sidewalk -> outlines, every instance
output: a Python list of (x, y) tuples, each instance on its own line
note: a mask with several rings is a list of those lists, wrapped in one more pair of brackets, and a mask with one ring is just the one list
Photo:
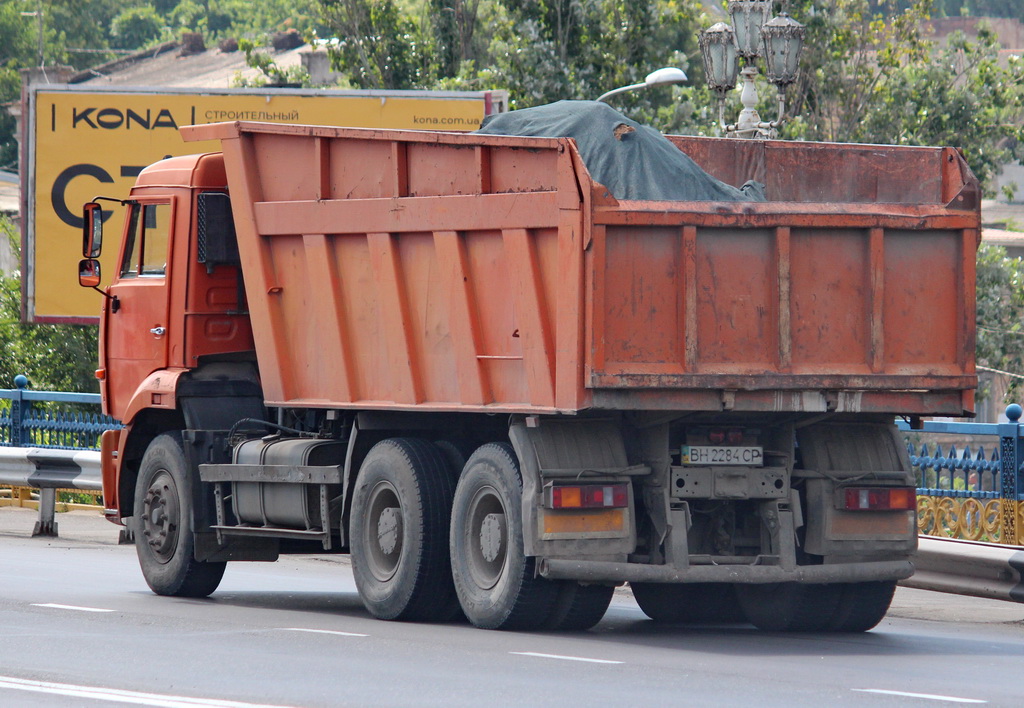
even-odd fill
[[(59, 538), (41, 537), (35, 539), (43, 545), (58, 543), (63, 546), (67, 546), (69, 542), (108, 545), (117, 545), (121, 526), (109, 522), (97, 511), (70, 511), (56, 514), (55, 519), (58, 529)], [(39, 518), (38, 511), (29, 508), (13, 507), (0, 507), (0, 538), (5, 536), (30, 537)]]

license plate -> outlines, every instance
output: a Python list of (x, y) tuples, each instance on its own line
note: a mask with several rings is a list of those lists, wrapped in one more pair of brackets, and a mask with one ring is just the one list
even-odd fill
[(715, 446), (693, 446), (681, 446), (681, 457), (683, 465), (732, 465), (763, 466), (763, 447)]

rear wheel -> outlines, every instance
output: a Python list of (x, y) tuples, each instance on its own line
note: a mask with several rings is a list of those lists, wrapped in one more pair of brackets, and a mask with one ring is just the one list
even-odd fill
[(839, 605), (840, 589), (835, 585), (821, 584), (777, 583), (773, 584), (737, 585), (736, 592), (740, 606), (749, 621), (761, 630), (772, 631), (810, 632), (831, 631), (832, 619)]
[(864, 632), (876, 626), (884, 617), (890, 606), (896, 586), (896, 581), (853, 583), (838, 585), (835, 589), (839, 596), (836, 607), (828, 626), (829, 631), (842, 632)]
[(360, 596), (368, 611), (377, 618), (391, 620), (432, 621), (453, 619), (458, 609), (452, 582), (447, 543), (453, 485), (445, 461), (437, 448), (429, 442), (415, 439), (387, 439), (373, 446), (362, 464), (354, 493), (350, 526), (350, 545), (353, 573)]
[(614, 586), (600, 585), (586, 585), (573, 581), (563, 581), (559, 584), (558, 595), (550, 616), (543, 625), (544, 629), (555, 631), (585, 631), (597, 624), (603, 618), (611, 601), (614, 591)]
[(543, 626), (553, 612), (558, 591), (557, 584), (536, 576), (534, 559), (524, 555), (521, 502), (522, 482), (518, 461), (512, 448), (506, 443), (491, 443), (478, 448), (467, 462), (455, 493), (450, 534), (451, 561), (456, 590), (462, 609), (471, 623), (480, 628), (519, 630), (536, 629)]
[(215, 591), (225, 571), (226, 562), (201, 562), (194, 559), (193, 489), (199, 482), (196, 474), (188, 469), (180, 433), (160, 435), (151, 442), (142, 459), (135, 493), (134, 508), (135, 545), (143, 575), (150, 588), (159, 595), (190, 597), (205, 597)]
[(455, 442), (448, 440), (435, 440), (434, 444), (438, 449), (446, 461), (448, 468), (453, 480), (453, 487), (456, 485), (467, 460), (473, 450), (467, 444), (460, 440)]
[(642, 611), (655, 622), (666, 623), (730, 623), (743, 621), (745, 616), (739, 606), (733, 585), (728, 583), (704, 583), (682, 584), (647, 583), (630, 583), (635, 598)]

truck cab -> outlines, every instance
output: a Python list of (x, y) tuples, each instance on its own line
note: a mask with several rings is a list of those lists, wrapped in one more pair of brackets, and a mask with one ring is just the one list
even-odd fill
[[(142, 452), (126, 448), (133, 429), (159, 427), (153, 419), (179, 416), (178, 381), (181, 376), (224, 357), (235, 362), (254, 362), (252, 330), (247, 313), (222, 156), (218, 152), (165, 159), (142, 170), (129, 197), (113, 212), (86, 208), (86, 235), (99, 234), (98, 218), (123, 223), (116, 267), (101, 312), (98, 374), (105, 413), (121, 420), (127, 426), (119, 444), (129, 460)], [(109, 515), (120, 520), (117, 495), (107, 495)], [(82, 262), (97, 275), (99, 263), (92, 259)], [(86, 255), (98, 254), (98, 247), (86, 245)]]

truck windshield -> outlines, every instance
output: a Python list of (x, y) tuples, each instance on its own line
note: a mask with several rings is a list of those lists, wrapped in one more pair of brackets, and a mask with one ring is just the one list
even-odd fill
[(120, 273), (121, 278), (143, 276), (161, 276), (165, 275), (171, 208), (169, 203), (158, 203), (140, 204), (136, 203), (131, 205), (128, 242)]

